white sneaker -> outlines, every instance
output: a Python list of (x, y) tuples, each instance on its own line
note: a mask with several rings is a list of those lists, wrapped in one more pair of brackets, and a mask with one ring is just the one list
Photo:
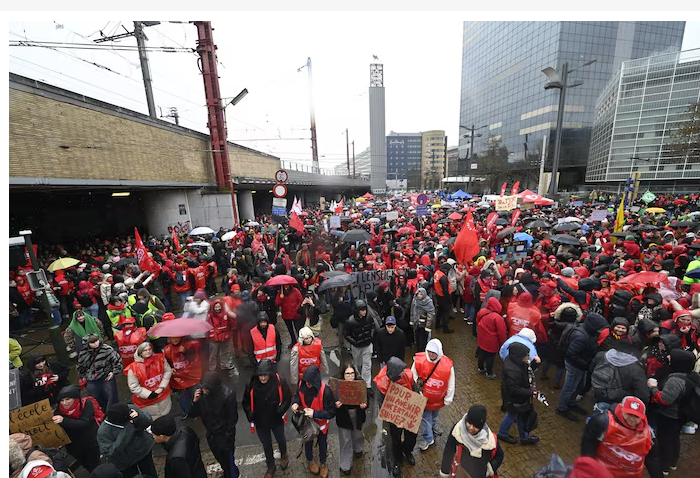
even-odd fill
[(579, 402), (585, 397), (582, 395), (577, 395), (575, 399), (575, 402)]
[(673, 471), (677, 470), (677, 466), (671, 466), (669, 467), (671, 471)]
[(697, 424), (693, 422), (689, 422), (685, 425), (687, 426), (690, 426), (697, 430), (698, 428), (698, 424)]
[(691, 435), (696, 433), (696, 429), (695, 428), (691, 426), (685, 425), (682, 429), (682, 433)]
[(419, 446), (420, 450), (422, 451), (426, 451), (430, 446), (434, 444), (434, 440), (431, 440), (431, 442), (427, 443), (423, 441)]

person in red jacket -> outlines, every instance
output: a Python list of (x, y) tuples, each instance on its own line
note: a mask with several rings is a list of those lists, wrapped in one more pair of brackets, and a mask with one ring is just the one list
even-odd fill
[(508, 328), (508, 336), (510, 337), (516, 334), (524, 328), (529, 328), (535, 332), (538, 343), (546, 342), (547, 338), (544, 328), (541, 321), (541, 314), (538, 308), (534, 305), (531, 293), (523, 292), (518, 294), (516, 302), (510, 303), (507, 310), (506, 321)]
[(146, 328), (142, 327), (136, 327), (136, 321), (134, 317), (125, 317), (120, 324), (120, 330), (115, 333), (114, 336), (118, 346), (118, 351), (122, 359), (123, 366), (126, 367), (134, 361), (134, 355), (137, 349), (147, 338)]
[(208, 333), (209, 343), (210, 348), (209, 353), (209, 370), (215, 371), (217, 367), (217, 363), (220, 364), (221, 370), (227, 372), (233, 377), (238, 374), (233, 363), (234, 350), (233, 346), (231, 330), (231, 319), (224, 309), (223, 302), (219, 299), (213, 301), (208, 315), (207, 320), (213, 327)]
[(493, 372), (493, 364), (495, 356), (499, 351), (501, 346), (507, 338), (507, 334), (505, 322), (501, 314), (502, 307), (500, 301), (494, 297), (490, 297), (487, 302), (486, 307), (478, 312), (476, 319), (477, 333), (478, 373), (486, 373), (487, 379), (495, 379), (498, 377)]
[(183, 339), (183, 337), (169, 337), (169, 344), (163, 348), (163, 354), (173, 370), (173, 374), (171, 380), (170, 385), (172, 389), (178, 392), (178, 400), (181, 409), (186, 416), (192, 408), (194, 393), (202, 378), (202, 366), (200, 360), (200, 341), (195, 339)]
[(291, 341), (289, 347), (290, 349), (298, 340), (298, 333), (304, 325), (304, 319), (298, 311), (299, 307), (303, 301), (302, 293), (296, 288), (288, 284), (283, 286), (281, 290), (277, 294), (275, 302), (276, 306), (280, 308), (281, 312), (289, 333)]
[(681, 340), (681, 346), (683, 349), (693, 351), (698, 345), (698, 335), (696, 326), (692, 324), (692, 316), (689, 310), (683, 309), (674, 312), (672, 320), (671, 319), (663, 321), (660, 325), (659, 329), (660, 335), (669, 334), (676, 334)]

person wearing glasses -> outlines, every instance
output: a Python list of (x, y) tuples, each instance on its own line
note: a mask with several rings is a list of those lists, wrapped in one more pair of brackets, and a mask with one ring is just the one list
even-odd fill
[[(359, 458), (363, 455), (364, 436), (362, 430), (366, 417), (365, 409), (367, 408), (367, 403), (363, 403), (358, 405), (347, 405), (338, 400), (335, 404), (337, 408), (336, 419), (336, 423), (338, 427), (340, 458), (339, 463), (341, 472), (346, 475), (350, 475), (353, 462), (353, 453), (355, 458)], [(347, 363), (342, 369), (340, 380), (351, 381), (360, 380), (359, 374), (352, 363)]]

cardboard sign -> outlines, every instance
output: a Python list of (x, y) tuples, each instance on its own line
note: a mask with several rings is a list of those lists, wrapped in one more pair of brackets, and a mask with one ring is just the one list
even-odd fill
[(398, 427), (417, 433), (419, 429), (423, 412), (427, 402), (427, 398), (421, 395), (396, 384), (397, 383), (391, 382), (378, 415), (379, 418), (394, 424)]
[(514, 261), (518, 259), (525, 259), (527, 256), (527, 241), (514, 241), (514, 242), (499, 244), (496, 247), (496, 255), (495, 260), (499, 262), (506, 260), (510, 261)]
[(509, 211), (515, 208), (517, 204), (518, 196), (506, 196), (502, 197), (498, 197), (496, 200), (496, 211)]
[(593, 221), (601, 221), (607, 218), (607, 211), (605, 210), (595, 210), (591, 212), (591, 215), (589, 219)]
[(348, 381), (346, 380), (339, 380), (335, 378), (330, 378), (329, 383), (337, 400), (346, 405), (359, 405), (367, 402), (367, 390), (365, 381), (361, 380)]
[(362, 272), (353, 272), (352, 274), (355, 280), (353, 284), (350, 285), (352, 294), (353, 297), (365, 299), (367, 292), (375, 290), (380, 283), (385, 282), (391, 283), (391, 281), (395, 273), (394, 269), (389, 269), (387, 270), (374, 270)]
[(336, 215), (332, 215), (329, 219), (330, 219), (329, 225), (331, 229), (336, 228), (336, 229), (341, 227), (341, 223), (340, 216)]
[(60, 425), (54, 423), (52, 419), (53, 413), (48, 398), (40, 401), (9, 412), (9, 433), (23, 433), (29, 435), (35, 445), (38, 444), (49, 448), (62, 446), (71, 442)]
[(387, 221), (398, 220), (398, 211), (391, 211), (386, 213), (386, 219)]

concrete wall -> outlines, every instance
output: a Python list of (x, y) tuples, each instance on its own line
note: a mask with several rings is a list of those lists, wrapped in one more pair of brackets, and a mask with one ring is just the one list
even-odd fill
[[(180, 190), (161, 190), (147, 194), (144, 206), (144, 214), (149, 234), (158, 237), (165, 235), (172, 235), (173, 230), (180, 233), (186, 233), (198, 226), (207, 226), (215, 230), (220, 228), (231, 229), (233, 225), (233, 215), (232, 198), (230, 194), (202, 194), (201, 190), (189, 189)], [(181, 214), (180, 206), (184, 206), (185, 214)]]
[(232, 195), (224, 193), (207, 194), (203, 194), (198, 190), (189, 190), (187, 194), (189, 206), (191, 209), (192, 227), (207, 226), (215, 230), (221, 228), (230, 229), (234, 227), (233, 204)]

